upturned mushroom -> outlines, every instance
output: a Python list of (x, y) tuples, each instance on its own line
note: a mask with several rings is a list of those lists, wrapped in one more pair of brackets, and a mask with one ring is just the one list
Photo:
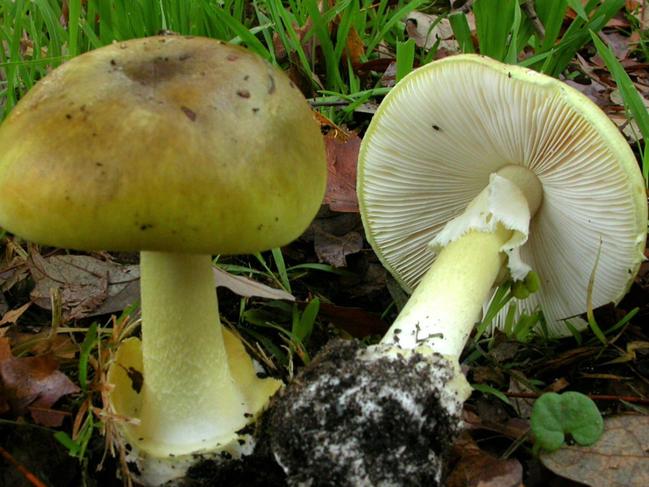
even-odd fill
[[(21, 100), (0, 128), (0, 225), (25, 239), (42, 244), (81, 250), (141, 251), (142, 342), (133, 338), (123, 343), (108, 374), (114, 387), (111, 397), (115, 413), (138, 420), (122, 428), (144, 482), (154, 486), (181, 475), (190, 463), (207, 456), (237, 457), (251, 451), (251, 437), (240, 430), (256, 418), (281, 382), (261, 377), (239, 339), (220, 325), (210, 254), (235, 254), (255, 252), (286, 244), (300, 235), (316, 213), (324, 193), (327, 170), (320, 130), (306, 101), (290, 80), (279, 70), (247, 50), (215, 40), (195, 37), (165, 36), (119, 42), (72, 59), (44, 78)], [(143, 373), (142, 389), (129, 379)]]
[[(444, 453), (460, 427), (462, 404), (472, 392), (459, 367), (459, 357), (495, 285), (505, 276), (521, 282), (532, 269), (540, 276), (541, 289), (519, 305), (524, 311), (541, 307), (548, 327), (555, 335), (566, 332), (562, 321), (586, 312), (589, 280), (594, 271), (593, 306), (619, 301), (627, 291), (643, 259), (647, 227), (647, 204), (644, 182), (633, 153), (615, 126), (595, 104), (568, 85), (530, 70), (474, 55), (459, 55), (431, 63), (409, 74), (385, 97), (364, 136), (359, 157), (358, 193), (366, 237), (385, 266), (412, 295), (380, 344), (361, 350), (329, 351), (289, 389), (273, 414), (274, 425), (281, 430), (273, 441), (276, 455), (296, 484), (331, 472), (346, 485), (428, 485), (441, 482)], [(298, 441), (309, 453), (294, 461)]]

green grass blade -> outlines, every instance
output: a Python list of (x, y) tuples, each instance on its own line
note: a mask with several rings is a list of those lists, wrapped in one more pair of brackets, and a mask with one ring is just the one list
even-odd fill
[(603, 59), (617, 84), (626, 108), (630, 112), (632, 119), (636, 122), (644, 140), (645, 146), (644, 153), (642, 157), (642, 170), (646, 185), (649, 185), (649, 112), (635, 86), (619, 61), (618, 61), (613, 52), (595, 33), (591, 32), (592, 39), (596, 47), (599, 54)]
[(507, 51), (508, 42), (514, 20), (514, 9), (517, 4), (517, 0), (476, 0), (474, 4), (474, 13), (475, 17), (477, 34), (479, 41), (480, 53), (500, 61), (504, 61)]
[(340, 74), (340, 58), (336, 58), (335, 51), (328, 28), (328, 22), (325, 16), (321, 14), (316, 0), (306, 0), (304, 4), (309, 14), (313, 27), (313, 31), (318, 39), (325, 60), (326, 82), (326, 86), (342, 91), (346, 90)]
[(505, 56), (505, 62), (509, 64), (516, 64), (518, 57), (518, 41), (519, 31), (521, 27), (521, 22), (522, 18), (521, 11), (519, 4), (515, 1), (513, 9), (513, 22), (510, 31), (509, 47)]
[(567, 0), (567, 4), (576, 12), (579, 17), (587, 21), (588, 20), (588, 16), (581, 1), (582, 0)]
[(545, 29), (545, 36), (542, 40), (540, 48), (543, 52), (553, 47), (559, 37), (568, 6), (566, 0), (538, 0), (535, 2), (536, 12)]
[(88, 363), (90, 355), (98, 340), (97, 323), (93, 322), (89, 328), (80, 347), (79, 362), (78, 361), (79, 382), (83, 391), (88, 393)]
[(381, 19), (380, 27), (378, 27), (373, 37), (367, 42), (367, 53), (373, 52), (380, 42), (383, 41), (389, 31), (394, 28), (396, 24), (404, 19), (408, 13), (416, 9), (428, 0), (415, 0), (406, 4), (392, 13), (390, 17)]
[(604, 0), (601, 4), (596, 0), (591, 0), (584, 8), (590, 20), (586, 20), (579, 16), (574, 19), (566, 31), (559, 43), (554, 47), (556, 54), (550, 58), (552, 62), (546, 64), (543, 72), (557, 78), (567, 67), (574, 58), (577, 52), (587, 43), (591, 40), (590, 31), (599, 32), (606, 24), (613, 17), (624, 7), (625, 0)]
[(396, 82), (400, 81), (405, 76), (412, 71), (414, 65), (415, 49), (416, 45), (414, 39), (409, 39), (404, 42), (398, 41), (396, 49)]
[(79, 23), (81, 11), (81, 0), (69, 0), (68, 3), (69, 10), (68, 21), (68, 51), (71, 57), (77, 56), (79, 53), (78, 45), (79, 35)]
[(449, 16), (449, 20), (456, 39), (459, 44), (461, 53), (475, 53), (471, 32), (466, 15), (462, 12), (459, 13), (456, 13)]
[(291, 284), (288, 275), (284, 259), (280, 248), (273, 248), (271, 251), (275, 264), (283, 286), (282, 286), (287, 292), (291, 293)]

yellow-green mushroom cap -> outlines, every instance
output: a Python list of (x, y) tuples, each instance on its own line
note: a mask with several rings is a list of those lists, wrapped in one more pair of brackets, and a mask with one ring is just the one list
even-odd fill
[(146, 38), (113, 44), (71, 59), (43, 79), (20, 101), (0, 128), (0, 225), (18, 235), (37, 243), (84, 250), (102, 249), (132, 251), (141, 250), (200, 253), (246, 253), (283, 245), (300, 235), (320, 207), (326, 183), (325, 153), (317, 122), (302, 94), (283, 73), (248, 50), (215, 40), (196, 37), (167, 36)]

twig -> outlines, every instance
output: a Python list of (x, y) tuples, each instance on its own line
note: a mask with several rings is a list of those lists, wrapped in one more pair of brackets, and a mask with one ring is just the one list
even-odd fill
[(315, 99), (312, 99), (308, 100), (311, 107), (316, 107), (339, 106), (346, 106), (350, 104), (352, 102), (342, 100), (340, 101), (316, 101)]
[[(645, 405), (649, 405), (649, 399), (641, 398), (643, 397), (631, 396), (606, 395), (586, 394), (591, 400), (608, 401), (623, 401)], [(509, 397), (515, 398), (536, 399), (543, 393), (525, 392), (505, 392), (504, 394)]]
[(45, 483), (44, 483), (39, 479), (25, 467), (18, 462), (7, 450), (0, 446), (0, 455), (17, 469), (29, 483), (35, 487), (47, 487)]
[(533, 27), (542, 38), (545, 38), (545, 31), (544, 27), (539, 18), (534, 7), (534, 0), (526, 0), (522, 5), (524, 10), (532, 23)]

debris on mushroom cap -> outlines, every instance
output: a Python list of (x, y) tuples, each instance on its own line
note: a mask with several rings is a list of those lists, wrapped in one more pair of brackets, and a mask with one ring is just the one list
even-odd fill
[(458, 375), (452, 365), (439, 355), (423, 355), (419, 353), (395, 353), (393, 348), (379, 345), (363, 349), (357, 342), (346, 340), (333, 340), (324, 349), (272, 403), (270, 412), (271, 444), (274, 454), (287, 473), (289, 485), (388, 486), (409, 485), (440, 485), (446, 453), (462, 424), (460, 417), (464, 398), (455, 397), (446, 386)]
[(613, 123), (590, 100), (564, 83), (524, 68), (505, 65), (478, 55), (459, 55), (431, 63), (406, 76), (385, 98), (364, 138), (359, 158), (358, 197), (368, 239), (386, 267), (408, 291), (415, 287), (436, 256), (427, 246), (450, 220), (458, 216), (487, 185), (491, 174), (508, 165), (521, 165), (534, 172), (543, 186), (543, 202), (530, 223), (529, 239), (520, 249), (521, 260), (539, 273), (541, 290), (519, 304), (520, 312), (531, 312), (540, 305), (552, 334), (569, 333), (562, 320), (585, 312), (587, 285), (599, 254), (593, 294), (593, 306), (619, 301), (630, 286), (641, 262), (646, 238), (647, 205), (644, 182), (633, 153)]
[(287, 244), (304, 230), (321, 204), (326, 182), (325, 152), (318, 126), (304, 97), (285, 74), (246, 49), (211, 39), (195, 37), (165, 36), (119, 42), (75, 57), (41, 80), (18, 104), (0, 127), (0, 225), (33, 242), (85, 250), (152, 250), (203, 253), (245, 253)]

